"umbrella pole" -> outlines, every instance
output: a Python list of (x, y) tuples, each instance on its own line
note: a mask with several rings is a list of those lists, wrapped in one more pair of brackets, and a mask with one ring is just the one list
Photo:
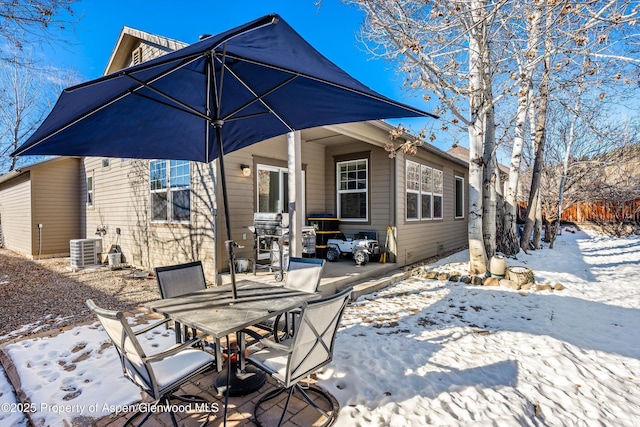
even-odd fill
[(227, 231), (227, 239), (225, 242), (225, 247), (227, 251), (229, 263), (231, 279), (233, 299), (237, 300), (237, 294), (235, 272), (235, 243), (232, 239), (231, 234), (231, 229), (228, 198), (224, 165), (224, 155), (222, 141), (221, 129), (223, 122), (220, 120), (213, 123), (215, 128), (218, 150), (218, 157), (220, 173), (220, 178), (222, 187), (223, 203), (225, 219), (225, 223)]

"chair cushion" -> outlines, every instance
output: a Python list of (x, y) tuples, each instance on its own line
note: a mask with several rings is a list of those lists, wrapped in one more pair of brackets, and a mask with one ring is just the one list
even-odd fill
[(215, 357), (209, 353), (198, 349), (188, 349), (161, 360), (150, 363), (155, 374), (159, 389), (165, 389), (173, 387), (182, 383), (191, 376), (191, 373), (196, 372), (215, 361)]
[(286, 382), (286, 370), (289, 353), (282, 350), (270, 348), (266, 348), (251, 354), (248, 358), (249, 361), (272, 375), (276, 379), (284, 383)]

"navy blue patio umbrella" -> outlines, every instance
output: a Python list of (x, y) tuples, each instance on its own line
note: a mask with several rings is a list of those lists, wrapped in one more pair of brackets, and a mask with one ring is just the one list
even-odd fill
[(293, 131), (324, 125), (387, 118), (435, 116), (407, 105), (396, 102), (373, 91), (349, 75), (318, 52), (277, 15), (272, 14), (141, 64), (65, 89), (51, 112), (39, 128), (12, 155), (53, 155), (186, 160), (210, 162), (219, 157), (220, 175), (227, 232), (229, 258), (234, 299), (236, 295), (230, 220), (224, 172), (223, 155), (266, 139)]

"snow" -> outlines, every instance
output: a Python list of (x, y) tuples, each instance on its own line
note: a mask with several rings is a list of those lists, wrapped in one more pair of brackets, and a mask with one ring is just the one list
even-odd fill
[[(372, 294), (365, 295), (347, 308), (336, 341), (333, 361), (318, 373), (319, 384), (335, 396), (341, 406), (337, 426), (464, 426), (471, 425), (530, 426), (599, 425), (640, 426), (640, 238), (636, 236), (621, 239), (565, 229), (554, 250), (542, 249), (507, 260), (509, 265), (533, 268), (537, 284), (563, 285), (564, 290), (514, 290), (503, 287), (488, 287), (413, 277)], [(60, 425), (76, 416), (101, 417), (104, 404), (125, 405), (140, 399), (139, 389), (119, 375), (121, 371), (115, 350), (103, 347), (108, 338), (97, 325), (78, 327), (53, 337), (27, 340), (8, 346), (8, 353), (16, 365), (26, 393), (36, 406), (35, 418), (44, 425)], [(462, 251), (425, 268), (445, 272), (465, 272), (469, 253)], [(171, 330), (145, 335), (147, 345), (165, 346), (174, 342)], [(15, 400), (5, 377), (0, 376), (0, 404)], [(2, 425), (24, 425), (24, 419), (3, 410), (0, 419)]]

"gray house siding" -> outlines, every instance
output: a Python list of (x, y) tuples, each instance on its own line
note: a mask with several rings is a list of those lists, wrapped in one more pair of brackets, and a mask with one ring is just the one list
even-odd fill
[[(468, 240), (467, 219), (467, 213), (461, 218), (455, 218), (455, 176), (464, 178), (464, 191), (465, 207), (468, 206), (467, 175), (467, 170), (463, 164), (430, 154), (420, 150), (416, 156), (410, 156), (400, 153), (397, 158), (397, 179), (396, 188), (398, 212), (397, 238), (399, 247), (397, 258), (398, 263), (404, 265), (419, 261), (466, 245)], [(443, 172), (443, 212), (442, 219), (418, 220), (407, 220), (406, 215), (406, 161), (411, 161), (428, 166)]]

